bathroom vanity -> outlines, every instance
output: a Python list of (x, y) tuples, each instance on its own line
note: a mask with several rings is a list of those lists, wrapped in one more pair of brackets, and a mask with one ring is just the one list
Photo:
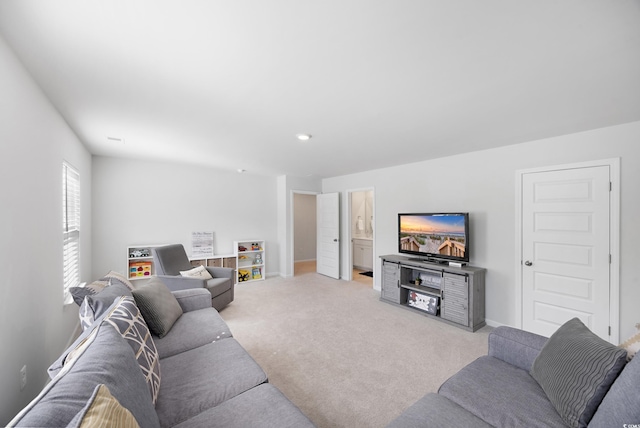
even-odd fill
[(354, 268), (368, 271), (373, 271), (373, 243), (372, 239), (353, 238), (353, 255), (352, 253), (353, 266)]

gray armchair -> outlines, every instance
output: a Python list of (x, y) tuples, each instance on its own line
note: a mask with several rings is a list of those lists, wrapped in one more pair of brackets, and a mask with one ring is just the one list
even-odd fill
[(152, 253), (157, 277), (172, 291), (195, 288), (206, 288), (211, 293), (212, 299), (212, 305), (215, 309), (220, 310), (233, 301), (234, 297), (235, 270), (231, 268), (215, 267), (206, 267), (207, 271), (212, 275), (212, 279), (206, 279), (185, 277), (181, 276), (180, 271), (185, 271), (195, 268), (191, 265), (184, 248), (182, 244), (172, 244), (167, 246), (152, 248)]

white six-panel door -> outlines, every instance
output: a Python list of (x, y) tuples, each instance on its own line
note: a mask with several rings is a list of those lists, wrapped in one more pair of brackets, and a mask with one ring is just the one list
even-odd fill
[(606, 340), (610, 339), (610, 166), (594, 166), (590, 167), (526, 173), (522, 177), (522, 315), (523, 329), (547, 336), (553, 334), (558, 327), (571, 318), (577, 317), (596, 334)]

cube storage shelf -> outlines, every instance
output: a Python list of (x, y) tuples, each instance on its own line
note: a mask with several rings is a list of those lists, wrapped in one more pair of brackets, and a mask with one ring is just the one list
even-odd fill
[(127, 247), (127, 262), (126, 275), (129, 280), (136, 280), (148, 278), (155, 274), (153, 259), (151, 252), (152, 248), (158, 247), (164, 245), (135, 245)]
[(190, 258), (190, 262), (192, 266), (219, 267), (226, 267), (236, 269), (237, 265), (237, 259), (235, 254), (231, 254), (227, 255), (217, 255), (204, 258)]
[(235, 254), (237, 258), (237, 283), (244, 282), (259, 281), (265, 279), (265, 240), (243, 240), (234, 242)]
[(470, 266), (456, 267), (414, 259), (397, 255), (382, 255), (382, 269), (381, 300), (390, 303), (402, 306), (426, 316), (473, 332), (486, 325), (485, 320), (485, 269)]

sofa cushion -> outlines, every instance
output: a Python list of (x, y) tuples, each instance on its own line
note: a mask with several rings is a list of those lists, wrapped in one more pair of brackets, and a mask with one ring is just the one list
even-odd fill
[[(259, 426), (263, 428), (302, 428), (307, 427), (311, 428), (315, 426), (303, 413), (276, 388), (269, 384), (262, 384), (236, 396), (177, 425), (176, 428), (199, 428), (203, 427), (218, 428), (242, 428)], [(470, 427), (471, 425), (457, 425)]]
[(170, 330), (176, 321), (183, 313), (182, 309), (174, 296), (164, 283), (155, 277), (150, 279), (147, 283), (140, 286), (133, 290), (132, 294), (147, 324), (152, 332), (159, 337), (164, 337)]
[(206, 281), (206, 287), (209, 291), (212, 297), (218, 296), (231, 289), (232, 283), (229, 278), (213, 278)]
[(87, 404), (74, 418), (67, 427), (68, 428), (106, 427), (135, 428), (140, 427), (132, 413), (121, 405), (118, 401), (110, 392), (106, 385), (100, 384), (95, 389)]
[(499, 427), (565, 427), (566, 425), (546, 396), (543, 390), (528, 372), (491, 356), (483, 356), (464, 367), (441, 386), (438, 393), (449, 399), (492, 426)]
[(159, 423), (150, 394), (132, 350), (125, 340), (109, 325), (102, 323), (96, 326), (85, 340), (85, 345), (77, 352), (33, 401), (15, 418), (9, 425), (33, 427), (65, 427), (82, 410), (90, 399), (97, 385), (102, 384), (106, 385), (114, 397), (132, 413), (141, 427), (158, 427)]
[(111, 325), (118, 331), (131, 347), (147, 384), (154, 404), (156, 403), (160, 387), (160, 362), (157, 350), (148, 328), (133, 298), (128, 296), (124, 296), (114, 303), (115, 307), (109, 311), (103, 322)]
[(537, 334), (514, 328), (505, 326), (499, 326), (489, 333), (488, 342), (488, 355), (495, 357), (524, 370), (529, 371), (548, 338)]
[[(210, 307), (208, 308), (184, 313), (175, 323), (172, 328), (170, 333), (162, 338), (154, 336), (153, 338), (160, 357), (162, 359), (199, 347), (224, 338), (233, 337), (228, 326), (214, 308)], [(208, 294), (208, 301), (210, 302), (210, 294), (203, 289), (199, 289)]]
[(640, 422), (640, 358), (636, 355), (624, 368), (609, 390), (593, 417), (589, 425), (591, 427), (629, 427)]
[(212, 277), (210, 273), (208, 272), (204, 266), (198, 266), (191, 269), (184, 271), (180, 271), (180, 275), (184, 277), (190, 277), (204, 279), (211, 279)]
[(569, 426), (574, 427), (584, 426), (588, 424), (603, 398), (626, 363), (626, 351), (611, 344), (600, 338), (590, 331), (578, 318), (574, 318), (563, 325), (550, 337), (534, 362), (530, 374), (540, 385), (555, 408)]
[(389, 424), (386, 428), (427, 428), (458, 427), (491, 428), (491, 426), (482, 420), (442, 395), (432, 393), (426, 395), (411, 406), (398, 417)]
[(115, 281), (114, 283), (109, 285), (94, 295), (87, 295), (80, 307), (79, 311), (80, 323), (83, 330), (90, 328), (94, 322), (102, 316), (119, 296), (132, 296), (132, 292), (122, 283)]
[(212, 297), (209, 291), (203, 288), (190, 288), (192, 289), (175, 290), (171, 292), (176, 298), (182, 309), (183, 313), (212, 307)]
[(156, 408), (162, 426), (169, 427), (185, 421), (207, 409), (218, 405), (231, 398), (267, 381), (265, 373), (235, 339), (228, 338), (160, 360), (163, 370), (163, 377)]

